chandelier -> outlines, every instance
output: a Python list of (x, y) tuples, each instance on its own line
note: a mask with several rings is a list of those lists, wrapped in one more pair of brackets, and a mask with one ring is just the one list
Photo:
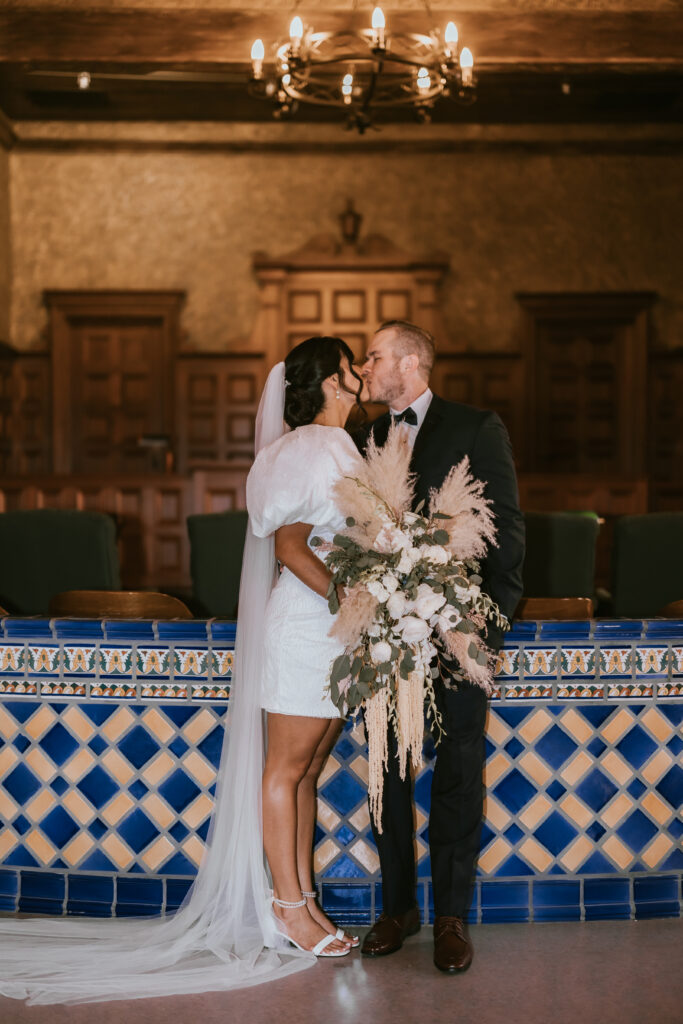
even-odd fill
[(346, 112), (346, 127), (362, 133), (372, 124), (374, 111), (392, 107), (412, 107), (419, 121), (429, 121), (431, 108), (440, 96), (449, 96), (466, 105), (475, 101), (475, 86), (472, 51), (467, 47), (460, 47), (457, 26), (450, 20), (442, 32), (434, 29), (429, 34), (388, 32), (384, 14), (380, 7), (374, 7), (370, 28), (335, 32), (316, 31), (298, 15), (292, 18), (288, 39), (278, 41), (273, 48), (273, 57), (267, 66), (263, 40), (257, 39), (252, 46), (250, 92), (276, 102), (275, 117), (291, 115), (299, 103), (338, 108)]

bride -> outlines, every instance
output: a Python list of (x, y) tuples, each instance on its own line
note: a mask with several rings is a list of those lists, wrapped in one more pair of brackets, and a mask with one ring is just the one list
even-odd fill
[[(280, 978), (315, 963), (316, 956), (345, 956), (358, 941), (333, 925), (315, 902), (311, 866), (317, 778), (343, 724), (324, 689), (330, 662), (341, 650), (329, 637), (330, 617), (325, 596), (331, 575), (309, 545), (314, 535), (329, 540), (344, 523), (330, 498), (334, 481), (357, 467), (360, 456), (343, 426), (351, 407), (360, 401), (362, 382), (352, 368), (352, 352), (340, 338), (312, 338), (300, 344), (270, 372), (259, 406), (256, 427), (256, 460), (246, 484), (250, 519), (243, 560), (233, 682), (211, 829), (195, 884), (178, 913), (166, 920), (0, 919), (0, 994), (37, 1003), (76, 1002), (125, 999), (238, 988)], [(267, 714), (267, 757), (263, 771), (263, 708)], [(272, 893), (264, 864), (264, 849), (272, 876)], [(278, 580), (276, 557), (284, 568)]]

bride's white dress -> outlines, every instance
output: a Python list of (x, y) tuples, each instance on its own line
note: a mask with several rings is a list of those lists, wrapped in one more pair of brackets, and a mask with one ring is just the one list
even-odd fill
[[(341, 428), (310, 424), (286, 434), (258, 454), (247, 481), (247, 505), (254, 534), (258, 537), (267, 537), (281, 526), (301, 522), (313, 525), (308, 544), (316, 537), (328, 542), (346, 523), (332, 497), (333, 486), (341, 476), (356, 474), (362, 459), (349, 435)], [(328, 635), (333, 620), (325, 597), (318, 595), (285, 567), (269, 597), (263, 627), (263, 676), (260, 705), (269, 712), (312, 717), (337, 718), (340, 714), (325, 690), (332, 660), (342, 652), (344, 646)], [(311, 547), (315, 554), (324, 558), (317, 547)]]

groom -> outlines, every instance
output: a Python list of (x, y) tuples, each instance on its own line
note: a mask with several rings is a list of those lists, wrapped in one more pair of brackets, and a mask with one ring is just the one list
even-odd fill
[[(391, 408), (357, 439), (363, 448), (371, 432), (379, 446), (385, 443), (392, 420), (399, 423), (414, 449), (410, 469), (417, 474), (415, 502), (428, 501), (430, 489), (439, 488), (451, 468), (468, 455), (473, 476), (485, 482), (485, 496), (493, 501), (498, 545), (490, 550), (482, 565), (482, 588), (497, 602), (502, 612), (511, 618), (521, 595), (524, 531), (511, 448), (506, 429), (497, 414), (446, 401), (431, 393), (429, 379), (434, 360), (434, 341), (430, 334), (413, 324), (399, 320), (384, 322), (372, 338), (361, 373), (367, 384), (370, 401), (385, 403)], [(440, 970), (453, 973), (466, 970), (472, 961), (472, 949), (464, 922), (469, 905), (480, 836), (483, 805), (484, 732), (487, 707), (486, 697), (481, 687), (460, 683), (454, 688), (447, 688), (448, 662), (441, 657), (441, 678), (436, 685), (437, 705), (443, 717), (444, 734), (437, 747), (432, 786), (429, 834), (434, 902), (434, 963)], [(413, 815), (410, 777), (400, 778), (393, 734), (390, 729), (390, 760), (384, 778), (383, 833), (372, 827), (379, 854), (383, 888), (383, 912), (364, 940), (362, 954), (377, 957), (400, 950), (404, 938), (420, 930), (420, 918), (415, 896), (416, 872), (413, 842)], [(503, 635), (489, 626), (486, 644), (497, 652)]]

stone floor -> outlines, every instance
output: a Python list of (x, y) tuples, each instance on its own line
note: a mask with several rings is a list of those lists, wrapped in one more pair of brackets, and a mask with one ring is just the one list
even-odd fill
[(580, 1024), (683, 1024), (683, 920), (677, 919), (630, 922), (548, 923), (479, 926), (471, 929), (475, 950), (474, 966), (463, 976), (440, 975), (432, 966), (431, 928), (408, 940), (401, 952), (380, 960), (366, 960), (356, 952), (343, 959), (323, 963), (278, 982), (236, 992), (76, 1006), (29, 1007), (0, 997), (1, 1024), (193, 1024), (353, 1024), (366, 1021), (370, 1024)]

